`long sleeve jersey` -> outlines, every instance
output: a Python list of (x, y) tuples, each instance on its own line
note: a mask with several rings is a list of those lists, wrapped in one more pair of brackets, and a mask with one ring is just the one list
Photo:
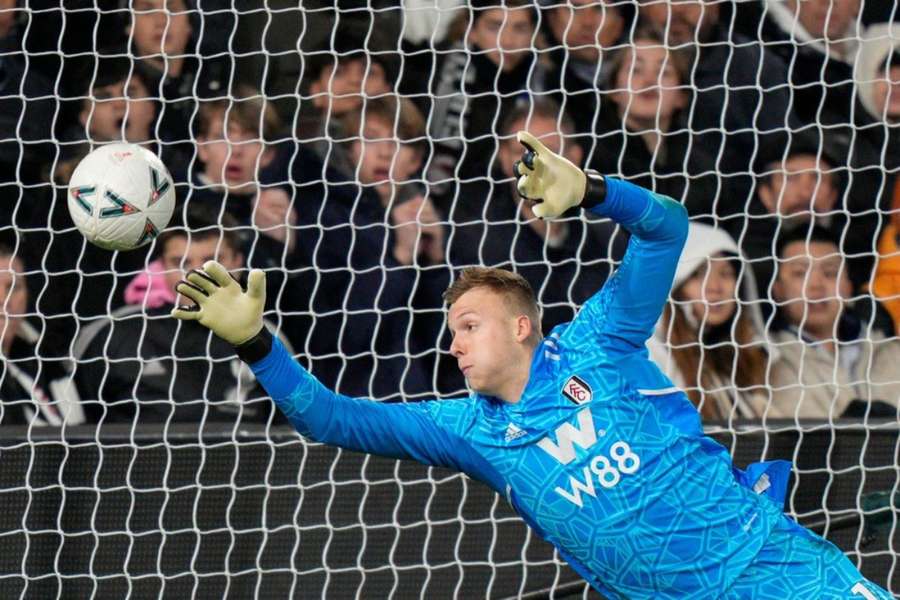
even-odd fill
[(726, 449), (704, 435), (695, 408), (649, 358), (645, 345), (666, 301), (687, 230), (687, 216), (681, 204), (628, 183), (607, 179), (607, 198), (592, 210), (623, 225), (632, 235), (622, 264), (601, 290), (587, 301), (572, 322), (555, 327), (533, 352), (528, 382), (517, 404), (473, 392), (468, 398), (403, 404), (385, 404), (333, 394), (310, 375), (275, 341), (268, 355), (250, 367), (299, 432), (313, 440), (354, 450), (460, 470), (503, 494), (527, 523), (557, 548), (562, 556), (596, 589), (611, 598), (717, 598), (753, 560), (781, 515), (789, 464), (779, 462), (754, 464), (745, 472), (734, 469)]

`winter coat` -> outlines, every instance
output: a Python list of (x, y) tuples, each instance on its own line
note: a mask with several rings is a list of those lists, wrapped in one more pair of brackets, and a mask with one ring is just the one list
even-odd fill
[(75, 379), (85, 413), (92, 422), (186, 422), (212, 421), (219, 422), (266, 423), (271, 416), (273, 405), (250, 371), (235, 355), (233, 347), (196, 322), (181, 322), (170, 318), (171, 304), (143, 312), (141, 306), (128, 306), (114, 312), (109, 318), (96, 321), (82, 330), (75, 343), (74, 355), (77, 360)]
[(773, 364), (771, 375), (772, 399), (769, 406), (757, 406), (767, 418), (798, 418), (827, 419), (841, 416), (853, 400), (860, 400), (864, 402), (881, 401), (896, 407), (900, 398), (900, 378), (897, 367), (900, 362), (900, 339), (885, 337), (880, 331), (858, 327), (853, 334), (837, 341), (835, 353), (831, 351), (824, 342), (804, 339), (796, 329), (790, 329), (773, 334), (771, 339), (779, 353), (779, 360)]
[(543, 89), (543, 69), (532, 54), (525, 58), (512, 72), (503, 72), (480, 50), (476, 48), (469, 52), (458, 46), (452, 53), (448, 54), (436, 79), (437, 87), (431, 111), (425, 111), (429, 118), (429, 133), (436, 145), (428, 175), (429, 180), (443, 184), (443, 188), (451, 188), (447, 181), (456, 178), (489, 177), (499, 144), (498, 136), (505, 118), (518, 103), (530, 101), (532, 94)]
[(41, 345), (42, 333), (27, 321), (21, 321), (7, 356), (0, 356), (0, 425), (78, 425), (83, 423), (85, 417), (80, 405), (78, 393), (69, 374), (69, 360), (62, 358), (49, 358)]

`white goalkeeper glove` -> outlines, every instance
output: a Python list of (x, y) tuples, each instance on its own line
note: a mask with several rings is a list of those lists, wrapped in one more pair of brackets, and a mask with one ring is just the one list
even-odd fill
[(184, 320), (196, 320), (211, 330), (219, 337), (237, 347), (256, 337), (264, 328), (262, 318), (265, 302), (265, 273), (257, 269), (251, 270), (248, 277), (247, 291), (243, 290), (240, 285), (220, 263), (213, 261), (207, 261), (201, 270), (191, 270), (183, 281), (176, 284), (176, 291), (195, 302), (194, 307), (176, 306), (171, 312), (172, 317)]
[(521, 160), (515, 162), (514, 171), (518, 177), (517, 188), (521, 196), (535, 203), (531, 210), (540, 218), (552, 218), (560, 216), (571, 207), (582, 205), (587, 187), (587, 176), (582, 170), (565, 158), (552, 152), (536, 138), (526, 131), (519, 131), (516, 138), (526, 149)]

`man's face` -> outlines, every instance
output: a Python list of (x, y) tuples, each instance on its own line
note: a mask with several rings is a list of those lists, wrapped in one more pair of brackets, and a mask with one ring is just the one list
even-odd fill
[(178, 282), (192, 269), (201, 269), (203, 264), (210, 260), (217, 260), (229, 271), (239, 270), (243, 265), (243, 256), (224, 243), (220, 244), (218, 235), (211, 235), (206, 237), (199, 238), (195, 237), (189, 242), (187, 236), (174, 236), (167, 241), (161, 257), (165, 271), (166, 284), (169, 289), (174, 289)]
[(678, 111), (686, 106), (688, 98), (686, 92), (680, 88), (681, 78), (674, 64), (668, 58), (668, 51), (654, 42), (639, 42), (625, 51), (623, 61), (615, 76), (615, 87), (617, 91), (612, 95), (613, 99), (630, 118), (645, 122), (651, 120), (668, 121)]
[(229, 121), (227, 135), (223, 132), (225, 116), (224, 112), (212, 116), (207, 134), (198, 138), (197, 152), (204, 165), (204, 173), (211, 183), (223, 186), (230, 191), (244, 193), (251, 192), (257, 181), (257, 169), (265, 166), (272, 160), (273, 151), (265, 150), (257, 132), (247, 130), (233, 121)]
[(796, 15), (799, 22), (803, 27), (813, 38), (837, 41), (847, 37), (847, 33), (858, 16), (860, 9), (860, 0), (787, 0), (788, 8)]
[(782, 304), (782, 309), (790, 324), (818, 338), (829, 337), (841, 315), (843, 299), (852, 296), (852, 286), (846, 271), (842, 266), (842, 259), (838, 248), (832, 243), (817, 241), (809, 243), (798, 241), (785, 246), (779, 260), (777, 276), (773, 289), (776, 299)]
[(2, 256), (0, 260), (0, 333), (4, 342), (10, 343), (17, 331), (21, 316), (25, 314), (28, 300), (27, 290), (22, 275), (23, 269), (21, 261), (8, 256)]
[(448, 325), (453, 336), (450, 352), (455, 358), (471, 389), (484, 394), (497, 395), (504, 383), (511, 364), (517, 359), (521, 345), (517, 338), (519, 316), (515, 315), (502, 296), (486, 288), (473, 288), (462, 295), (451, 305), (448, 317)]
[(690, 303), (690, 309), (698, 323), (702, 323), (708, 328), (720, 325), (732, 318), (736, 311), (737, 274), (730, 259), (720, 255), (712, 257), (681, 285), (679, 291), (680, 300)]
[(371, 97), (390, 93), (391, 89), (384, 70), (380, 63), (374, 61), (368, 62), (364, 57), (339, 60), (336, 70), (333, 64), (326, 66), (321, 72), (318, 78), (311, 83), (310, 88), (314, 104), (321, 112), (330, 109), (333, 117), (338, 117), (362, 108), (363, 94)]
[(718, 19), (718, 3), (704, 0), (641, 0), (640, 11), (640, 16), (661, 31), (665, 32), (668, 44), (674, 46), (693, 44), (698, 40), (703, 41)]
[[(394, 157), (398, 154), (399, 145), (396, 140), (392, 125), (379, 116), (370, 115), (365, 120), (362, 136), (362, 140), (353, 141), (350, 149), (351, 161), (359, 167), (358, 180), (361, 184), (375, 185), (380, 194), (386, 190), (390, 194), (390, 183), (393, 175), (395, 181), (400, 181), (402, 176), (407, 180), (411, 174), (405, 167), (395, 164)], [(357, 132), (348, 132), (352, 135), (357, 135)], [(392, 174), (392, 164), (395, 172)], [(417, 162), (414, 167), (419, 167)]]
[(777, 215), (793, 220), (793, 224), (808, 222), (816, 215), (823, 215), (833, 210), (837, 200), (837, 190), (833, 182), (833, 176), (827, 172), (831, 167), (823, 162), (817, 162), (816, 156), (806, 155), (792, 155), (783, 164), (783, 168), (779, 169), (775, 166), (769, 166), (777, 170), (759, 187), (760, 200), (770, 214)]
[(888, 121), (897, 122), (900, 118), (900, 65), (891, 66), (889, 70), (883, 73), (873, 84), (874, 98), (875, 104), (876, 116), (881, 117), (886, 117)]
[(178, 56), (184, 55), (192, 30), (184, 0), (133, 0), (133, 23), (131, 31), (138, 56), (157, 55), (162, 54)]
[(534, 29), (530, 14), (530, 8), (519, 7), (507, 9), (494, 9), (483, 11), (473, 25), (469, 34), (469, 42), (482, 50), (487, 51), (487, 57), (495, 64), (501, 66), (504, 72), (512, 71), (520, 64), (531, 48)]
[(517, 121), (511, 124), (510, 131), (511, 136), (500, 144), (498, 154), (499, 166), (505, 178), (514, 178), (513, 165), (521, 156), (524, 148), (516, 139), (514, 134), (520, 130), (526, 130), (540, 140), (550, 150), (555, 153), (559, 153), (576, 165), (580, 165), (583, 158), (583, 152), (580, 146), (573, 141), (566, 143), (563, 151), (563, 138), (560, 134), (559, 127), (555, 119), (549, 119), (536, 114), (531, 117), (530, 125), (526, 128), (525, 120)]
[(606, 5), (608, 0), (571, 0), (567, 6), (556, 6), (545, 13), (550, 29), (555, 39), (568, 48), (571, 56), (584, 62), (597, 62), (601, 48), (608, 48), (614, 45), (622, 34), (624, 21), (618, 10)]

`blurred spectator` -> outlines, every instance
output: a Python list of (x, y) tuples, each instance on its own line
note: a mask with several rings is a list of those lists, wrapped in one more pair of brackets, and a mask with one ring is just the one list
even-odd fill
[(772, 335), (772, 342), (778, 346), (779, 358), (772, 370), (773, 399), (765, 414), (769, 418), (827, 418), (864, 415), (896, 417), (900, 388), (896, 367), (900, 362), (900, 340), (888, 338), (862, 321), (852, 308), (853, 290), (837, 240), (826, 229), (814, 227), (808, 231), (789, 231), (779, 237), (777, 244), (778, 271), (772, 294), (778, 303), (778, 317), (784, 329)]
[(692, 216), (715, 215), (719, 184), (715, 168), (715, 157), (708, 155), (697, 137), (688, 130), (688, 108), (693, 95), (686, 83), (689, 76), (684, 55), (666, 50), (661, 33), (644, 25), (634, 32), (631, 44), (614, 53), (604, 64), (610, 65), (609, 80), (604, 94), (611, 102), (599, 114), (595, 128), (598, 134), (590, 165), (601, 173), (622, 176), (639, 185), (674, 198), (684, 203)]
[(25, 318), (28, 304), (28, 292), (25, 284), (24, 265), (11, 248), (0, 245), (0, 425), (76, 425), (84, 422), (84, 415), (64, 361), (43, 356), (39, 348), (47, 331), (36, 328)]
[[(74, 354), (78, 362), (75, 377), (86, 415), (91, 422), (188, 422), (211, 421), (267, 422), (276, 416), (270, 401), (251, 373), (235, 355), (232, 347), (195, 323), (180, 323), (168, 316), (174, 304), (168, 303), (157, 308), (145, 310), (140, 306), (125, 307), (85, 328), (76, 339)], [(243, 271), (244, 259), (238, 238), (234, 234), (235, 224), (227, 215), (218, 217), (208, 211), (192, 211), (188, 229), (176, 227), (165, 230), (157, 240), (168, 286), (173, 286), (188, 270), (198, 268), (207, 260), (217, 260), (231, 271)]]
[(445, 58), (441, 71), (435, 77), (436, 85), (429, 121), (429, 133), (435, 146), (427, 174), (441, 194), (451, 195), (455, 180), (489, 176), (497, 151), (498, 126), (519, 102), (527, 102), (532, 94), (543, 89), (543, 68), (536, 60), (534, 43), (537, 15), (532, 3), (527, 0), (508, 0), (501, 6), (494, 0), (480, 0), (473, 3), (470, 24), (464, 44), (455, 47)]
[(605, 113), (604, 96), (600, 93), (610, 79), (612, 64), (608, 59), (607, 51), (619, 48), (627, 25), (634, 19), (631, 7), (622, 2), (607, 0), (540, 0), (543, 29), (548, 46), (547, 55), (552, 65), (546, 78), (546, 86), (565, 112), (573, 118), (580, 142), (589, 155), (595, 146), (592, 134), (596, 128), (596, 120)]
[[(54, 151), (52, 143), (55, 113), (58, 108), (53, 75), (35, 67), (35, 63), (41, 63), (41, 58), (25, 55), (24, 40), (27, 29), (23, 24), (26, 11), (22, 9), (14, 10), (17, 6), (17, 0), (0, 0), (0, 184), (12, 183), (17, 185), (0, 185), (0, 191), (6, 199), (14, 194), (18, 196), (17, 186), (23, 183), (32, 184), (41, 180)], [(13, 224), (13, 211), (0, 211), (0, 228)], [(20, 214), (14, 225), (23, 225)]]
[(279, 188), (260, 188), (259, 172), (272, 161), (275, 152), (271, 144), (280, 127), (276, 113), (269, 103), (255, 90), (239, 87), (239, 97), (202, 102), (198, 114), (196, 134), (197, 144), (196, 154), (202, 165), (202, 170), (194, 170), (188, 195), (179, 208), (181, 214), (192, 205), (204, 205), (218, 214), (229, 214), (238, 222), (243, 249), (252, 268), (283, 267), (288, 263), (296, 241), (291, 234), (291, 227), (296, 221), (296, 215), (287, 192)]
[[(869, 26), (861, 45), (857, 65), (857, 103), (853, 121), (843, 128), (843, 138), (848, 141), (852, 176), (849, 195), (850, 209), (854, 214), (854, 229), (847, 246), (850, 251), (863, 257), (862, 263), (873, 265), (872, 257), (878, 257), (870, 290), (883, 301), (893, 317), (896, 331), (900, 332), (900, 306), (897, 302), (900, 267), (897, 263), (898, 233), (900, 229), (900, 180), (897, 175), (900, 170), (900, 39), (896, 32), (896, 23)], [(867, 276), (862, 284), (869, 284)]]
[(772, 134), (781, 133), (798, 124), (791, 112), (791, 96), (786, 65), (762, 44), (732, 31), (729, 24), (720, 22), (721, 2), (709, 0), (686, 0), (675, 2), (664, 0), (640, 0), (640, 17), (666, 33), (666, 46), (688, 56), (690, 78), (688, 83), (696, 93), (690, 111), (689, 127), (696, 134), (695, 143), (702, 145), (710, 155), (717, 157), (716, 170), (722, 173), (732, 190), (729, 198), (720, 198), (719, 216), (743, 212), (752, 186), (752, 181), (744, 175), (750, 171), (751, 163), (758, 150)]
[(760, 416), (759, 408), (765, 406), (769, 398), (766, 383), (767, 366), (769, 362), (764, 325), (753, 274), (744, 261), (734, 240), (725, 231), (692, 221), (674, 280), (671, 300), (664, 310), (655, 335), (648, 344), (651, 356), (677, 386), (685, 390), (706, 421), (730, 422), (734, 419), (751, 419)]
[(336, 28), (333, 36), (327, 36), (322, 46), (307, 55), (305, 61), (304, 84), (310, 102), (301, 102), (297, 136), (302, 142), (329, 135), (328, 127), (338, 124), (343, 117), (361, 110), (365, 99), (390, 93), (393, 89), (397, 74), (393, 55), (389, 53), (390, 45), (370, 24), (353, 19), (347, 20), (342, 18)]
[(586, 220), (577, 211), (566, 214), (564, 219), (549, 221), (536, 219), (529, 204), (517, 194), (513, 166), (521, 154), (521, 145), (516, 141), (515, 132), (526, 129), (555, 152), (560, 152), (575, 164), (582, 164), (583, 150), (573, 140), (574, 124), (551, 99), (535, 100), (531, 108), (521, 107), (512, 111), (502, 125), (499, 156), (490, 182), (476, 181), (466, 184), (461, 190), (453, 206), (448, 208), (453, 229), (450, 241), (450, 261), (455, 268), (476, 265), (509, 267), (524, 276), (530, 283), (542, 308), (542, 327), (545, 334), (560, 323), (571, 321), (577, 309), (602, 286), (610, 271), (611, 259), (621, 259), (625, 241), (623, 235), (615, 235), (615, 226), (609, 221)]
[[(361, 116), (350, 112), (342, 126), (349, 136), (334, 146), (334, 153), (346, 153), (340, 164), (356, 165), (348, 172), (332, 169), (330, 182), (298, 188), (298, 257), (302, 267), (298, 275), (312, 279), (304, 291), (313, 317), (306, 341), (296, 343), (310, 357), (312, 372), (324, 383), (344, 394), (389, 399), (417, 397), (434, 393), (432, 368), (436, 358), (438, 334), (443, 325), (443, 291), (449, 283), (449, 272), (443, 262), (443, 227), (437, 223), (434, 209), (422, 190), (403, 181), (412, 176), (422, 160), (423, 120), (409, 100), (388, 96), (367, 100)], [(402, 381), (399, 392), (394, 382)]]
[[(403, 56), (403, 70), (396, 89), (399, 93), (412, 99), (426, 113), (430, 105), (430, 83), (431, 75), (440, 72), (447, 49), (457, 43), (466, 33), (467, 19), (460, 17), (461, 14), (469, 15), (468, 3), (463, 0), (405, 0), (401, 3), (403, 8), (401, 49)], [(500, 5), (502, 0), (498, 0), (495, 4)]]
[(850, 118), (853, 100), (853, 68), (858, 48), (861, 0), (765, 0), (761, 2), (738, 2), (735, 23), (742, 34), (763, 40), (768, 51), (778, 55), (789, 68), (795, 112), (804, 123), (831, 124), (847, 122)]
[[(127, 28), (132, 54), (136, 57), (134, 67), (147, 83), (153, 97), (157, 98), (162, 105), (156, 130), (161, 143), (160, 156), (167, 165), (187, 164), (193, 156), (191, 125), (198, 98), (224, 97), (229, 94), (228, 84), (232, 76), (231, 59), (227, 52), (205, 57), (198, 30), (190, 19), (194, 6), (189, 0), (132, 0), (131, 5), (131, 21)], [(179, 180), (187, 174), (176, 168), (172, 175)]]
[[(340, 181), (355, 169), (344, 150), (333, 143), (334, 139), (346, 137), (341, 127), (342, 120), (349, 115), (359, 116), (366, 98), (376, 98), (392, 91), (397, 69), (395, 53), (378, 30), (364, 20), (342, 17), (335, 26), (334, 35), (327, 35), (304, 54), (299, 104), (294, 115), (289, 118), (295, 131), (275, 146), (276, 156), (262, 174), (262, 182), (274, 185), (284, 185), (290, 182), (299, 186), (298, 197), (321, 193), (320, 187), (331, 181)], [(328, 194), (341, 193), (330, 188)]]
[(759, 178), (756, 197), (746, 209), (745, 219), (731, 221), (735, 237), (741, 241), (742, 250), (751, 261), (762, 294), (770, 297), (770, 287), (774, 273), (774, 242), (779, 233), (792, 230), (805, 231), (813, 224), (828, 228), (839, 240), (845, 221), (837, 201), (842, 195), (841, 179), (835, 168), (835, 160), (829, 157), (815, 138), (795, 133), (786, 146), (776, 143), (766, 147), (760, 152), (755, 171)]
[(84, 72), (90, 84), (81, 103), (77, 122), (65, 128), (60, 135), (60, 160), (65, 161), (85, 151), (80, 145), (119, 141), (147, 144), (151, 150), (159, 150), (152, 142), (155, 136), (153, 131), (156, 115), (157, 103), (151, 99), (147, 84), (140, 73), (132, 69), (129, 57), (114, 50), (104, 50), (113, 54), (98, 55), (95, 62), (96, 67)]

